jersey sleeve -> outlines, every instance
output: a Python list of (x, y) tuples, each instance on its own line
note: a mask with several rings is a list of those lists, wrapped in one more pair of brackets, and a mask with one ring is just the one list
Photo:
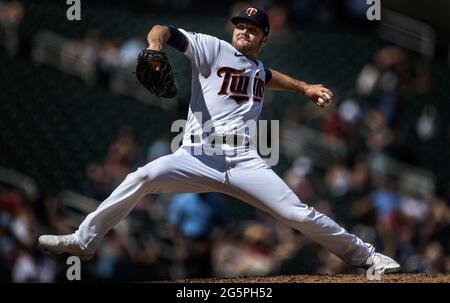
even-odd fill
[(215, 37), (209, 35), (198, 33), (189, 32), (182, 29), (177, 29), (184, 35), (186, 44), (183, 54), (197, 67), (201, 74), (205, 76), (209, 75), (212, 67), (218, 59), (221, 47), (219, 39)]

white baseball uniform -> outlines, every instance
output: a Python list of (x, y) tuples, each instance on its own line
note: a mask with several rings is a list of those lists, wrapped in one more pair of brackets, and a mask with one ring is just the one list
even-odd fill
[[(259, 60), (252, 60), (243, 55), (227, 42), (208, 35), (193, 33), (180, 29), (176, 32), (184, 38), (183, 47), (179, 48), (192, 63), (192, 82), (190, 106), (184, 134), (182, 146), (174, 153), (157, 159), (131, 173), (97, 209), (88, 215), (75, 234), (87, 252), (92, 252), (96, 250), (105, 234), (121, 220), (128, 215), (142, 197), (151, 193), (218, 192), (235, 197), (268, 213), (322, 245), (348, 263), (354, 265), (362, 265), (374, 252), (374, 247), (348, 232), (326, 216), (303, 203), (299, 199), (285, 183), (266, 163), (258, 154), (254, 145), (217, 144), (213, 147), (205, 143), (205, 138), (209, 133), (224, 134), (236, 132), (251, 141), (253, 134), (245, 131), (245, 122), (252, 120), (257, 120), (263, 104), (263, 96), (267, 70)], [(224, 153), (214, 153), (218, 149)]]

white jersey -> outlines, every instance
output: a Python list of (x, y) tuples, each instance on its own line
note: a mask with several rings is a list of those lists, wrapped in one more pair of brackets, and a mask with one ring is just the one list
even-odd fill
[(263, 105), (264, 91), (266, 74), (264, 66), (261, 61), (249, 59), (237, 50), (229, 43), (212, 36), (198, 33), (194, 33), (179, 29), (187, 41), (183, 54), (191, 61), (192, 69), (191, 97), (189, 110), (183, 138), (183, 145), (192, 145), (191, 135), (200, 135), (204, 138), (211, 133), (224, 134), (238, 133), (254, 139), (256, 134), (256, 129), (250, 128), (250, 134), (246, 123), (257, 120)]

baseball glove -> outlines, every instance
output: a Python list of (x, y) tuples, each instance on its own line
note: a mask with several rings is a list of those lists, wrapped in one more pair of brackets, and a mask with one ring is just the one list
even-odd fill
[(176, 96), (178, 92), (174, 82), (174, 79), (171, 66), (164, 52), (146, 49), (139, 54), (137, 61), (136, 72), (137, 80), (149, 91), (159, 97), (168, 98), (172, 98)]

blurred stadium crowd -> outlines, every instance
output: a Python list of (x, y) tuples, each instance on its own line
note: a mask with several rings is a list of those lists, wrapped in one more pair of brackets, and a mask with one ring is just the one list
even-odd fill
[[(275, 169), (304, 202), (313, 206), (386, 254), (397, 258), (405, 272), (441, 273), (450, 271), (450, 170), (447, 163), (450, 153), (450, 116), (445, 105), (450, 99), (445, 93), (449, 86), (449, 68), (396, 46), (370, 42), (367, 36), (357, 36), (369, 50), (358, 59), (342, 52), (342, 58), (328, 58), (339, 54), (331, 52), (317, 53), (317, 49), (303, 45), (296, 48), (318, 58), (297, 59), (300, 66), (304, 59), (326, 69), (326, 60), (332, 60), (338, 68), (333, 75), (317, 74), (310, 81), (329, 81), (337, 87), (338, 101), (324, 111), (284, 95), (267, 93), (263, 119), (280, 119), (282, 160)], [(348, 266), (309, 239), (262, 213), (220, 194), (153, 195), (143, 199), (129, 217), (108, 234), (93, 261), (82, 264), (82, 280), (143, 281), (217, 276), (224, 277), (255, 275), (316, 273), (353, 273), (362, 271)], [(78, 182), (50, 186), (30, 169), (21, 170), (10, 155), (27, 145), (7, 145), (9, 122), (31, 126), (7, 116), (20, 118), (10, 100), (24, 93), (28, 98), (52, 97), (45, 87), (26, 92), (5, 85), (0, 96), (6, 108), (0, 135), (2, 165), (34, 178), (39, 189), (37, 194), (2, 178), (0, 184), (0, 281), (27, 282), (66, 281), (66, 256), (50, 257), (36, 247), (37, 236), (45, 233), (70, 234), (85, 214), (96, 207), (128, 174), (144, 164), (170, 152), (170, 135), (149, 129), (150, 135), (139, 138), (141, 130), (120, 121), (113, 122), (117, 129), (94, 136), (90, 144), (104, 146), (85, 156)], [(66, 78), (63, 69), (46, 70), (41, 65), (26, 72), (46, 82), (54, 81), (82, 91), (80, 96), (99, 91), (88, 103), (109, 99), (110, 104), (126, 101), (111, 92), (111, 76), (116, 69), (133, 69), (138, 52), (145, 47), (146, 39), (142, 34), (124, 35), (114, 40), (96, 27), (88, 27), (81, 36), (69, 36), (61, 49), (61, 62), (68, 61), (82, 74), (90, 73), (86, 83)], [(263, 50), (267, 63), (284, 66), (272, 56), (278, 51), (299, 37), (320, 40), (315, 31), (297, 33), (298, 24), (345, 26), (357, 24), (365, 14), (365, 1), (306, 1), (264, 1), (259, 5), (270, 8), (274, 52)], [(33, 49), (21, 50), (21, 23), (33, 14), (31, 1), (0, 1), (1, 46), (0, 50), (1, 82), (8, 84), (9, 68), (33, 65), (30, 59)], [(130, 1), (130, 7), (194, 12), (193, 0), (165, 1)], [(179, 118), (185, 118), (189, 84), (188, 79), (180, 84), (185, 91), (178, 106)], [(223, 4), (232, 16), (244, 4), (227, 1)], [(146, 109), (165, 119), (168, 115), (155, 106), (145, 104)], [(45, 162), (58, 161), (57, 149), (43, 156)], [(77, 193), (72, 200), (59, 192), (68, 187)], [(163, 132), (169, 132), (171, 121), (161, 122)], [(94, 133), (98, 130), (87, 122), (86, 132)], [(22, 154), (37, 153), (31, 144)], [(51, 179), (57, 182), (65, 178), (64, 172)], [(26, 141), (16, 129), (16, 142)], [(345, 39), (345, 32), (340, 32), (332, 37)], [(230, 30), (229, 24), (223, 25), (221, 34)], [(159, 121), (152, 117), (150, 128)], [(143, 110), (139, 119), (147, 120)], [(140, 115), (137, 109), (130, 120)], [(59, 122), (72, 119), (69, 114)], [(56, 106), (44, 101), (40, 105)], [(350, 68), (353, 59), (357, 69)]]

